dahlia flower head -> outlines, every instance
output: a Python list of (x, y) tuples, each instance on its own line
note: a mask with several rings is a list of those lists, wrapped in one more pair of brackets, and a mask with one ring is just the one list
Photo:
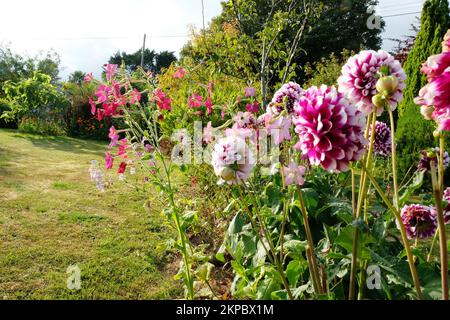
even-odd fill
[(443, 53), (429, 57), (427, 61), (422, 67), (421, 72), (427, 76), (428, 84), (426, 85), (420, 90), (419, 95), (414, 101), (417, 104), (421, 106), (421, 112), (425, 119), (429, 120), (433, 120), (437, 123), (439, 131), (450, 131), (450, 52), (443, 52)]
[(447, 200), (447, 205), (444, 209), (444, 218), (445, 224), (450, 224), (450, 188), (446, 188), (444, 191), (443, 197), (446, 202)]
[[(438, 158), (440, 154), (440, 150), (437, 146), (436, 148), (432, 148), (429, 150), (422, 150), (421, 153), (421, 157), (418, 164), (418, 170), (423, 170), (427, 171), (431, 169), (431, 162), (435, 162), (434, 163), (437, 168), (438, 164)], [(449, 155), (445, 150), (444, 153), (444, 170), (447, 169), (450, 163), (450, 159)], [(430, 156), (433, 152), (436, 156)]]
[(278, 91), (276, 91), (271, 102), (267, 108), (266, 112), (271, 114), (278, 115), (285, 110), (290, 114), (293, 114), (295, 105), (299, 100), (301, 96), (304, 91), (298, 83), (292, 82), (288, 82), (281, 87)]
[(443, 52), (450, 52), (450, 29), (449, 29), (444, 37), (444, 40), (442, 45), (443, 47)]
[[(401, 213), (401, 220), (405, 227), (408, 239), (412, 240), (417, 239), (425, 239), (434, 236), (438, 226), (437, 219), (437, 213), (435, 208), (428, 206), (417, 204), (411, 204), (413, 205), (408, 205), (402, 208)], [(396, 226), (399, 227), (398, 221)]]
[(232, 184), (239, 184), (247, 180), (251, 173), (255, 165), (255, 158), (252, 151), (250, 149), (245, 140), (237, 135), (230, 135), (220, 139), (215, 145), (211, 155), (212, 160), (211, 161), (215, 173), (220, 179), (219, 184), (225, 183)]
[[(373, 148), (374, 154), (382, 156), (389, 156), (392, 152), (391, 131), (385, 122), (376, 121), (375, 130), (375, 136)], [(369, 131), (369, 137), (371, 136), (372, 130), (372, 125)]]
[[(338, 80), (339, 91), (353, 104), (366, 115), (371, 113), (376, 109), (371, 99), (378, 93), (376, 89), (376, 85), (379, 78), (382, 68), (388, 68), (391, 76), (395, 76), (399, 81), (398, 89), (394, 93), (390, 95), (387, 101), (391, 110), (394, 111), (403, 98), (403, 91), (405, 87), (405, 83), (406, 75), (399, 61), (395, 60), (393, 56), (382, 50), (377, 51), (369, 50), (365, 50), (354, 56), (349, 59), (342, 69), (342, 73)], [(380, 107), (376, 114), (381, 115), (384, 110)]]
[(312, 165), (319, 165), (329, 172), (340, 172), (348, 170), (350, 162), (359, 160), (362, 156), (364, 152), (364, 148), (367, 142), (364, 137), (365, 121), (365, 116), (344, 98), (343, 94), (338, 92), (334, 86), (330, 87), (324, 85), (320, 87), (312, 87), (305, 91), (295, 108), (296, 114), (294, 117), (295, 131), (299, 136), (299, 141), (295, 146)]

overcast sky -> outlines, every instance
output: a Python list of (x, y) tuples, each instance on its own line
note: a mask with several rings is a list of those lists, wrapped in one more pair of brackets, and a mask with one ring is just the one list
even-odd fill
[[(147, 47), (157, 51), (166, 50), (178, 52), (188, 39), (188, 31), (191, 25), (199, 29), (202, 25), (202, 9), (201, 0), (81, 0), (74, 1), (67, 0), (3, 0), (2, 5), (2, 16), (0, 20), (0, 44), (8, 44), (14, 50), (22, 54), (34, 55), (42, 50), (46, 51), (52, 48), (60, 55), (64, 69), (62, 73), (63, 78), (75, 70), (99, 74), (103, 63), (118, 50), (132, 52), (138, 50), (142, 44), (143, 33), (147, 33)], [(415, 21), (416, 12), (420, 11), (424, 0), (381, 0), (378, 9), (379, 14), (385, 17), (387, 27), (382, 39), (402, 37), (407, 34), (411, 23)], [(204, 0), (206, 24), (213, 17), (219, 14), (221, 9), (220, 0)], [(385, 39), (383, 46), (388, 50), (392, 48), (393, 43)]]

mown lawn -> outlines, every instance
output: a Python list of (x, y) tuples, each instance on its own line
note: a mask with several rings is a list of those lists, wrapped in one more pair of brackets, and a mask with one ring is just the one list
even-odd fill
[[(143, 207), (146, 195), (134, 190), (128, 185), (116, 183), (105, 193), (100, 193), (90, 181), (88, 170), (91, 159), (102, 159), (105, 143), (66, 138), (44, 137), (22, 133), (12, 130), (0, 130), (0, 299), (152, 299), (175, 298), (182, 296), (181, 287), (173, 278), (177, 266), (165, 249), (165, 243), (173, 232), (166, 224), (157, 201), (150, 201), (149, 210)], [(71, 265), (77, 265), (81, 270), (81, 290), (69, 290), (66, 283), (68, 276), (65, 271)], [(158, 197), (156, 193), (149, 197)]]

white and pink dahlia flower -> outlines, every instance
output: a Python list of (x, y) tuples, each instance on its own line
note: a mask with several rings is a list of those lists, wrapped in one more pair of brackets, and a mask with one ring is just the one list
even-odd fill
[(320, 87), (312, 87), (305, 91), (297, 105), (295, 110), (297, 115), (294, 117), (295, 131), (299, 136), (300, 139), (295, 148), (301, 151), (305, 158), (308, 158), (312, 165), (320, 165), (326, 170), (332, 172), (339, 172), (348, 170), (350, 162), (357, 161), (362, 157), (366, 143), (364, 136), (365, 122), (365, 116), (344, 98), (343, 94), (338, 92), (334, 86), (330, 87), (324, 85)]
[[(399, 82), (397, 89), (389, 97), (387, 101), (391, 110), (394, 111), (403, 98), (403, 91), (405, 87), (405, 83), (406, 75), (399, 62), (390, 54), (382, 50), (376, 51), (369, 50), (363, 51), (349, 59), (342, 69), (342, 75), (338, 78), (339, 91), (352, 103), (361, 111), (368, 115), (376, 109), (372, 101), (373, 97), (378, 94), (376, 87), (377, 82), (380, 77), (381, 69), (388, 69), (389, 75), (396, 77)], [(383, 109), (377, 109), (378, 116), (382, 114)]]
[(212, 164), (215, 174), (220, 178), (219, 183), (238, 184), (248, 179), (255, 165), (255, 158), (252, 151), (250, 149), (245, 140), (237, 135), (230, 135), (221, 139), (216, 143), (212, 152)]

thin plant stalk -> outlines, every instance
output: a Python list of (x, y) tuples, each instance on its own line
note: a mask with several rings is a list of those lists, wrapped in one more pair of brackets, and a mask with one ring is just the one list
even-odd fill
[(396, 209), (399, 210), (399, 191), (397, 175), (397, 161), (396, 152), (395, 131), (395, 126), (393, 114), (392, 110), (388, 107), (387, 107), (389, 115), (391, 128), (391, 132), (392, 158), (393, 182), (394, 192), (394, 199), (393, 203)]
[[(357, 269), (357, 261), (358, 255), (360, 230), (356, 227), (354, 235), (352, 253), (351, 268), (349, 288), (349, 300), (353, 300), (355, 297)], [(367, 195), (368, 188), (367, 187), (367, 178), (365, 173), (361, 174), (360, 189), (360, 193), (358, 197), (357, 210), (356, 209), (355, 219), (359, 219), (361, 215), (362, 207)], [(376, 124), (376, 120), (377, 116), (375, 110), (371, 118), (372, 119), (370, 139), (369, 148), (368, 152), (362, 162), (366, 161), (366, 166), (370, 169), (372, 166), (372, 159), (374, 144)]]
[(301, 189), (302, 188), (298, 188), (299, 199), (300, 203), (300, 208), (303, 216), (304, 224), (305, 229), (307, 238), (308, 245), (311, 251), (311, 258), (310, 256), (311, 264), (311, 268), (312, 282), (314, 283), (314, 287), (318, 290), (316, 293), (321, 293), (321, 288), (317, 262), (315, 252), (315, 248), (309, 224), (308, 218), (308, 214), (303, 197), (303, 193)]
[(408, 262), (416, 291), (418, 299), (422, 300), (422, 293), (418, 276), (417, 270), (414, 263), (414, 257), (412, 253), (409, 241), (407, 235), (405, 227), (401, 219), (400, 213), (393, 205), (385, 194), (383, 190), (375, 179), (362, 163), (362, 169), (366, 172), (367, 176), (387, 207), (393, 212), (398, 223), (400, 229), (402, 240), (406, 253)]

